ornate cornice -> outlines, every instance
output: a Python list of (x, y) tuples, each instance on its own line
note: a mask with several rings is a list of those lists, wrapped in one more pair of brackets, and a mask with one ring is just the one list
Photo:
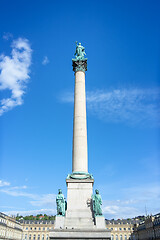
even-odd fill
[(74, 72), (81, 71), (85, 72), (86, 70), (87, 72), (87, 58), (83, 59), (85, 60), (80, 60), (72, 59), (72, 63), (73, 69)]

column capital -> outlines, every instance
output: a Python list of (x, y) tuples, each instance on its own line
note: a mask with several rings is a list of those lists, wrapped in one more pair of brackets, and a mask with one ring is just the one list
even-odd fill
[(82, 59), (84, 60), (80, 60), (72, 59), (73, 72), (74, 71), (75, 72), (79, 71), (83, 71), (83, 72), (87, 71), (87, 58)]

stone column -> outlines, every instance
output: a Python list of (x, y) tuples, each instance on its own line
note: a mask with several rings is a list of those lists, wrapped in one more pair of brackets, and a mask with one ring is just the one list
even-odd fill
[(88, 167), (87, 144), (87, 138), (86, 115), (86, 105), (85, 82), (85, 72), (87, 69), (87, 59), (78, 60), (76, 59), (72, 59), (73, 65), (73, 70), (75, 73), (75, 83), (74, 106), (74, 117), (73, 140), (73, 147), (72, 170), (72, 174), (68, 175), (66, 180), (67, 186), (67, 209), (65, 217), (64, 228), (71, 229), (75, 228), (76, 229), (83, 228), (94, 229), (94, 223), (92, 213), (91, 199), (93, 191), (93, 186), (94, 180), (92, 176), (88, 172)]
[(75, 73), (75, 82), (74, 105), (74, 116), (73, 139), (73, 145), (72, 168), (72, 173), (68, 175), (66, 179), (67, 189), (67, 208), (64, 216), (56, 216), (55, 229), (51, 231), (49, 235), (50, 239), (55, 239), (60, 240), (67, 239), (78, 240), (76, 239), (87, 240), (109, 240), (111, 239), (109, 230), (105, 230), (105, 220), (103, 216), (96, 216), (95, 220), (93, 209), (93, 199), (92, 201), (94, 179), (92, 175), (88, 173), (88, 165), (87, 142), (86, 110), (85, 80), (85, 72), (87, 69), (87, 58), (84, 58), (85, 52), (83, 47), (80, 42), (78, 45), (76, 43), (76, 57), (72, 61), (73, 70)]
[(75, 81), (74, 102), (74, 117), (73, 138), (73, 142), (72, 163), (72, 172), (83, 172), (88, 173), (88, 163), (87, 142), (87, 136), (86, 115), (86, 103), (85, 82), (85, 69), (84, 71), (75, 69)]

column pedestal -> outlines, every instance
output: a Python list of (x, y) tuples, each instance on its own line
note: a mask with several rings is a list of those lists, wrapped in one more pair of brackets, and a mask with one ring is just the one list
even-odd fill
[(82, 180), (76, 179), (68, 179), (66, 180), (67, 186), (67, 208), (65, 220), (65, 225), (64, 223), (65, 228), (70, 229), (90, 228), (94, 229), (94, 224), (92, 206), (91, 200), (92, 202), (93, 186), (94, 180), (92, 179), (80, 179)]
[(55, 229), (49, 233), (50, 240), (62, 240), (66, 239), (75, 240), (110, 240), (111, 238), (110, 230), (107, 230), (105, 224), (105, 220), (104, 216), (95, 217), (95, 220), (93, 217), (92, 203), (92, 199), (93, 187), (94, 179), (66, 179), (67, 187), (67, 209), (65, 217), (61, 216), (56, 216), (55, 225)]

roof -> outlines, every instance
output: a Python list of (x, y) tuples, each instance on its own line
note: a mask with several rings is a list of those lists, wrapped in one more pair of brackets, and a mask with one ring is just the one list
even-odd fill
[(54, 224), (54, 220), (21, 220), (18, 222), (25, 224)]
[(106, 224), (136, 224), (140, 222), (139, 220), (135, 220), (131, 219), (132, 220), (121, 219), (123, 220), (105, 220), (106, 222)]

